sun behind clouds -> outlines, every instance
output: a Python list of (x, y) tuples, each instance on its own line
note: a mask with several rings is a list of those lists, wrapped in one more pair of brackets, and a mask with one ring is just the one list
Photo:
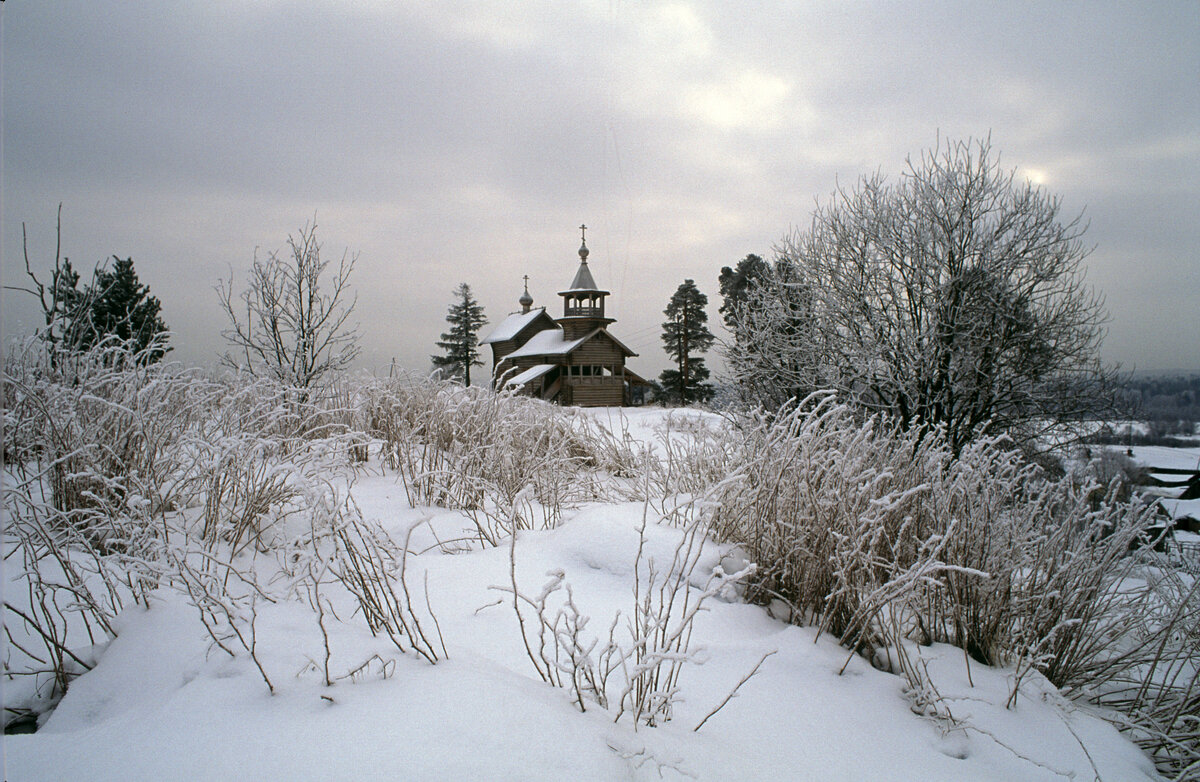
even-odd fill
[(1018, 171), (1031, 183), (1038, 186), (1044, 186), (1048, 184), (1050, 180), (1048, 172), (1044, 169), (1022, 166)]

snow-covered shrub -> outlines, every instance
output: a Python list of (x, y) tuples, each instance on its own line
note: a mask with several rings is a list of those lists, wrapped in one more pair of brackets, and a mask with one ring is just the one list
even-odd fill
[[(273, 548), (273, 528), (307, 507), (305, 493), (311, 485), (350, 480), (350, 467), (345, 455), (355, 442), (355, 433), (317, 423), (326, 412), (312, 404), (301, 407), (292, 404), (292, 392), (270, 380), (231, 375), (216, 381), (205, 381), (210, 391), (207, 403), (198, 410), (191, 424), (180, 432), (172, 447), (161, 450), (159, 458), (177, 459), (176, 483), (184, 489), (180, 506), (190, 510), (174, 517), (164, 528), (211, 544), (220, 541), (229, 546), (231, 557), (252, 543), (260, 553)], [(320, 429), (337, 429), (340, 434), (317, 438), (314, 433)], [(287, 540), (286, 531), (276, 537)]]
[[(587, 454), (582, 464), (601, 477), (601, 483), (592, 485), (593, 492), (612, 491), (618, 499), (644, 499), (645, 493), (639, 488), (644, 482), (646, 471), (655, 469), (656, 465), (650, 461), (646, 446), (635, 439), (628, 429), (628, 421), (621, 415), (617, 419), (621, 426), (607, 426), (582, 411), (569, 410), (573, 415), (572, 422), (574, 430)], [(610, 477), (613, 481), (603, 481)]]
[(673, 704), (679, 697), (679, 681), (685, 665), (696, 661), (698, 653), (691, 643), (694, 621), (706, 601), (720, 594), (753, 573), (753, 565), (729, 574), (719, 565), (708, 577), (703, 589), (693, 590), (691, 584), (708, 535), (708, 515), (702, 512), (694, 515), (684, 527), (668, 563), (658, 563), (646, 551), (645, 516), (634, 566), (633, 615), (627, 618), (628, 646), (621, 649), (620, 664), (624, 679), (616, 719), (629, 712), (636, 723), (652, 726), (671, 720)]
[(108, 344), (50, 361), (39, 345), (15, 345), (6, 355), (3, 382), (6, 448), (4, 491), (6, 569), (11, 583), (24, 587), (5, 591), (6, 677), (20, 681), (20, 697), (7, 699), (14, 709), (41, 711), (53, 706), (72, 677), (89, 668), (104, 645), (115, 636), (119, 611), (132, 603), (149, 606), (149, 592), (162, 585), (189, 593), (211, 634), (226, 641), (249, 629), (248, 651), (253, 655), (252, 625), (244, 625), (262, 591), (227, 592), (235, 558), (250, 543), (262, 552), (288, 536), (276, 528), (305, 509), (304, 487), (317, 480), (338, 480), (346, 438), (313, 439), (312, 430), (278, 385), (234, 377), (217, 382), (175, 365), (141, 360), (140, 354)]
[(433, 665), (448, 656), (437, 619), (429, 607), (427, 587), (425, 596), (427, 624), (422, 627), (421, 612), (415, 608), (406, 578), (408, 540), (398, 545), (379, 525), (366, 522), (356, 508), (347, 503), (332, 514), (331, 533), (336, 545), (331, 571), (336, 580), (357, 600), (362, 615), (373, 635), (383, 633), (401, 653), (413, 651)]
[[(306, 603), (313, 612), (324, 646), (323, 662), (312, 666), (322, 672), (326, 686), (341, 678), (353, 680), (375, 660), (386, 673), (394, 663), (375, 655), (338, 677), (331, 670), (330, 628), (341, 621), (330, 598), (358, 606), (352, 613), (366, 623), (372, 634), (383, 634), (401, 652), (414, 651), (432, 663), (447, 656), (432, 611), (415, 611), (405, 577), (407, 545), (398, 546), (378, 524), (366, 522), (348, 494), (354, 477), (345, 458), (342, 438), (281, 443), (236, 430), (216, 440), (209, 462), (210, 489), (198, 520), (181, 526), (167, 551), (167, 584), (188, 596), (214, 646), (233, 657), (248, 654), (272, 694), (276, 689), (256, 646), (256, 625), (261, 607), (292, 601)], [(433, 622), (433, 632), (424, 627), (422, 616)], [(231, 487), (229, 493), (211, 488), (218, 485)], [(436, 638), (440, 653), (430, 641)]]
[(201, 544), (197, 548), (175, 547), (166, 549), (166, 564), (170, 567), (170, 585), (185, 594), (196, 611), (213, 644), (231, 657), (237, 657), (239, 648), (249, 655), (269, 691), (274, 695), (275, 689), (257, 650), (257, 625), (259, 604), (276, 602), (258, 583), (258, 579), (251, 569), (244, 571), (234, 564), (234, 557), (223, 556), (219, 547)]
[[(881, 418), (863, 420), (827, 396), (816, 395), (790, 410), (743, 420), (727, 446), (736, 450), (746, 480), (725, 484), (713, 526), (720, 538), (739, 544), (758, 569), (749, 586), (749, 596), (762, 601), (780, 600), (790, 606), (793, 621), (815, 624), (855, 651), (900, 650), (906, 640), (957, 644), (977, 661), (1014, 668), (1014, 701), (1024, 676), (1034, 670), (1067, 691), (1103, 703), (1121, 703), (1126, 719), (1138, 722), (1134, 735), (1157, 754), (1162, 768), (1180, 768), (1198, 758), (1194, 714), (1200, 692), (1195, 611), (1200, 601), (1193, 581), (1178, 571), (1163, 571), (1147, 546), (1148, 511), (1118, 500), (1119, 485), (1050, 478), (1001, 439), (975, 441), (954, 457), (939, 432), (902, 431)], [(914, 688), (928, 687), (919, 668), (900, 666)]]
[(292, 464), (271, 457), (277, 447), (275, 443), (252, 437), (240, 437), (235, 435), (216, 442), (213, 448), (207, 450), (206, 489), (204, 493), (203, 524), (200, 537), (207, 541), (222, 541), (228, 544), (235, 555), (252, 542), (260, 552), (268, 549), (263, 536), (276, 519), (276, 513), (298, 495), (293, 480), (294, 472)]
[[(674, 704), (681, 698), (679, 681), (686, 666), (702, 661), (702, 651), (692, 645), (693, 623), (707, 601), (726, 592), (753, 572), (753, 565), (729, 574), (719, 564), (706, 578), (697, 572), (708, 540), (708, 516), (697, 503), (686, 503), (690, 509), (677, 508), (677, 518), (689, 520), (673, 530), (676, 540), (667, 562), (656, 561), (647, 544), (652, 509), (645, 503), (633, 567), (632, 604), (626, 616), (617, 611), (603, 636), (588, 629), (592, 618), (580, 611), (564, 570), (554, 570), (536, 597), (520, 591), (516, 575), (516, 535), (510, 542), (510, 586), (496, 588), (509, 594), (530, 662), (542, 680), (567, 691), (582, 712), (591, 704), (614, 713), (614, 722), (628, 714), (635, 724), (653, 727), (672, 720)], [(694, 586), (703, 577), (704, 587)]]
[(323, 480), (318, 474), (298, 485), (304, 523), (293, 527), (293, 537), (273, 548), (284, 586), (274, 592), (280, 600), (299, 601), (311, 609), (322, 640), (322, 660), (309, 659), (308, 670), (320, 672), (326, 687), (343, 680), (358, 681), (376, 670), (386, 679), (395, 668), (396, 660), (376, 651), (364, 660), (359, 658), (343, 673), (335, 674), (330, 632), (338, 626), (361, 621), (374, 637), (382, 637), (402, 655), (412, 651), (432, 665), (448, 657), (441, 629), (431, 607), (426, 583), (423, 597), (424, 609), (414, 602), (407, 572), (412, 525), (403, 543), (395, 541), (380, 524), (364, 519), (350, 492), (349, 483)]
[(210, 390), (193, 375), (173, 366), (142, 361), (142, 353), (105, 343), (87, 352), (57, 355), (52, 362), (39, 344), (14, 344), (6, 356), (4, 378), (6, 443), (11, 432), (4, 477), (5, 555), (10, 578), (15, 570), (26, 589), (5, 591), (6, 643), (21, 654), (5, 656), (5, 675), (34, 681), (33, 693), (22, 695), (23, 707), (38, 711), (57, 701), (71, 677), (90, 667), (94, 654), (115, 635), (115, 617), (128, 602), (147, 604), (147, 593), (161, 581), (160, 554), (164, 536), (163, 519), (185, 503), (190, 490), (184, 477), (190, 458), (175, 446), (207, 405)]
[(554, 526), (567, 504), (600, 497), (602, 488), (593, 470), (601, 460), (610, 463), (621, 461), (613, 441), (598, 437), (594, 444), (595, 427), (561, 408), (531, 399), (426, 379), (401, 378), (375, 382), (365, 393), (370, 435), (381, 440), (383, 461), (400, 474), (412, 505), (428, 505), (465, 510), (474, 520), (479, 541), (494, 546), (514, 529)]
[(883, 642), (877, 619), (881, 611), (914, 581), (929, 577), (943, 539), (920, 503), (931, 489), (926, 477), (944, 466), (948, 456), (936, 446), (936, 439), (897, 431), (876, 418), (861, 424), (850, 410), (827, 396), (815, 396), (788, 412), (744, 421), (734, 443), (746, 480), (728, 486), (721, 494), (713, 528), (721, 538), (738, 543), (759, 567), (750, 587), (751, 596), (761, 600), (780, 599), (792, 607), (798, 619), (817, 624), (853, 648), (868, 650)]
[(725, 420), (716, 425), (712, 417), (694, 417), (682, 414), (671, 414), (665, 418), (663, 426), (655, 433), (660, 457), (652, 461), (643, 460), (644, 480), (647, 485), (644, 500), (669, 499), (679, 496), (698, 497), (709, 491), (717, 484), (740, 471), (741, 448), (735, 447)]
[(1160, 771), (1169, 778), (1186, 779), (1200, 771), (1200, 580), (1174, 569), (1145, 568), (1129, 576), (1132, 609), (1109, 620), (1116, 636), (1113, 648), (1092, 666), (1087, 680), (1076, 683), (1072, 690), (1109, 711), (1108, 715), (1151, 755)]
[(175, 479), (180, 466), (162, 457), (194, 423), (197, 412), (207, 409), (213, 401), (214, 388), (176, 365), (145, 362), (140, 354), (106, 342), (89, 351), (61, 356), (53, 363), (33, 344), (16, 347), (7, 357), (4, 382), (12, 403), (6, 410), (6, 434), (11, 431), (19, 458), (8, 463), (19, 471), (33, 464), (44, 470), (54, 507), (63, 512), (135, 498), (148, 503), (151, 514), (177, 503)]
[(5, 571), (8, 582), (4, 594), (5, 661), (5, 722), (40, 713), (53, 706), (65, 692), (71, 679), (92, 668), (103, 646), (115, 636), (116, 617), (130, 596), (120, 572), (108, 566), (107, 560), (86, 537), (63, 534), (61, 520), (24, 496), (25, 487), (5, 486)]
[(302, 407), (303, 413), (301, 432), (307, 440), (335, 440), (344, 442), (350, 461), (355, 464), (365, 463), (369, 459), (367, 432), (369, 428), (367, 390), (374, 379), (364, 375), (337, 374), (319, 388), (310, 389)]

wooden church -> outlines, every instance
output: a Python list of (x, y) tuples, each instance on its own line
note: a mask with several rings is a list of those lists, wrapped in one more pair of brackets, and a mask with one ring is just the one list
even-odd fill
[(534, 308), (526, 276), (525, 289), (519, 300), (521, 310), (508, 316), (480, 344), (490, 344), (493, 352), (493, 385), (497, 388), (511, 389), (560, 404), (587, 407), (640, 404), (646, 382), (625, 366), (626, 358), (638, 355), (607, 331), (614, 319), (605, 316), (605, 299), (610, 292), (599, 289), (587, 264), (586, 226), (581, 226), (580, 265), (569, 287), (557, 294), (563, 298), (563, 315), (555, 320), (544, 308)]

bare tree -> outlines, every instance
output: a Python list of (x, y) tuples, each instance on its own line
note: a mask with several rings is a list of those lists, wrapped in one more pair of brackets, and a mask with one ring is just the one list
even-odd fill
[(231, 281), (219, 280), (217, 291), (231, 327), (222, 333), (240, 356), (226, 354), (224, 361), (231, 367), (248, 369), (252, 374), (269, 376), (284, 384), (307, 392), (330, 372), (346, 368), (359, 354), (357, 326), (347, 323), (357, 300), (350, 297), (349, 278), (357, 258), (344, 253), (336, 269), (320, 257), (321, 246), (316, 237), (317, 225), (313, 224), (302, 227), (296, 236), (288, 236), (289, 256), (281, 257), (278, 252), (271, 252), (264, 262), (256, 252), (247, 288), (235, 299)]
[(33, 271), (29, 259), (26, 227), (22, 222), (22, 247), (26, 274), (30, 281), (27, 287), (6, 285), (4, 289), (23, 292), (35, 296), (44, 318), (45, 326), (36, 333), (44, 343), (53, 365), (57, 365), (60, 351), (78, 349), (92, 332), (90, 313), (98, 291), (92, 286), (79, 287), (80, 276), (68, 258), (62, 256), (61, 230), (62, 203), (58, 207), (56, 226), (56, 248), (53, 265), (48, 282), (43, 282)]
[[(1038, 424), (1098, 411), (1111, 403), (1116, 373), (1098, 358), (1106, 318), (1102, 298), (1084, 283), (1083, 262), (1091, 250), (1081, 241), (1086, 228), (1080, 217), (1062, 219), (1061, 199), (1001, 168), (988, 140), (942, 143), (908, 163), (908, 169), (894, 185), (878, 174), (863, 178), (852, 190), (838, 189), (829, 202), (818, 207), (809, 230), (784, 239), (773, 279), (753, 289), (742, 320), (740, 343), (770, 343), (785, 353), (777, 358), (807, 384), (836, 389), (862, 409), (889, 413), (904, 427), (942, 426), (955, 453), (976, 436), (1002, 430), (1029, 441)], [(798, 301), (809, 308), (807, 328), (780, 335), (777, 324), (790, 321)]]

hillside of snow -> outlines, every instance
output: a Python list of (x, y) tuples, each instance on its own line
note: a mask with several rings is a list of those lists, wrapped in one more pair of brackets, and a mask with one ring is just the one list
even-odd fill
[[(270, 585), (270, 598), (253, 601), (252, 643), (261, 672), (249, 654), (221, 652), (180, 590), (161, 588), (151, 593), (148, 609), (133, 605), (120, 612), (116, 639), (95, 650), (96, 667), (77, 678), (34, 734), (4, 736), (5, 780), (537, 780), (966, 780), (1159, 779), (1149, 758), (1111, 725), (1064, 697), (1036, 672), (1025, 674), (1013, 699), (1015, 671), (982, 666), (951, 645), (910, 646), (905, 650), (936, 687), (936, 699), (912, 692), (904, 678), (849, 652), (831, 637), (744, 602), (732, 574), (746, 564), (737, 551), (696, 537), (652, 503), (612, 499), (572, 503), (552, 529), (525, 529), (495, 546), (482, 546), (467, 512), (411, 505), (402, 478), (373, 452), (347, 487), (363, 518), (393, 541), (408, 542), (403, 574), (437, 663), (372, 634), (351, 594), (328, 587), (317, 596), (321, 622), (295, 584), (297, 565), (284, 550), (241, 552), (235, 568), (255, 584)], [(534, 659), (557, 661), (560, 676), (580, 667), (540, 651), (534, 604), (541, 601), (560, 629), (572, 627), (581, 651), (600, 661), (609, 641), (629, 651), (639, 606), (663, 597), (664, 574), (677, 571), (683, 583), (670, 598), (700, 607), (677, 656), (658, 660), (673, 670), (669, 704), (651, 721), (635, 719), (619, 702), (635, 658), (610, 671), (608, 708), (546, 683)], [(662, 456), (665, 410), (593, 410), (590, 419)], [(21, 600), (24, 575), (11, 557), (5, 563), (6, 600)], [(688, 411), (694, 426), (721, 425), (718, 418)], [(598, 474), (596, 482), (627, 480)]]

